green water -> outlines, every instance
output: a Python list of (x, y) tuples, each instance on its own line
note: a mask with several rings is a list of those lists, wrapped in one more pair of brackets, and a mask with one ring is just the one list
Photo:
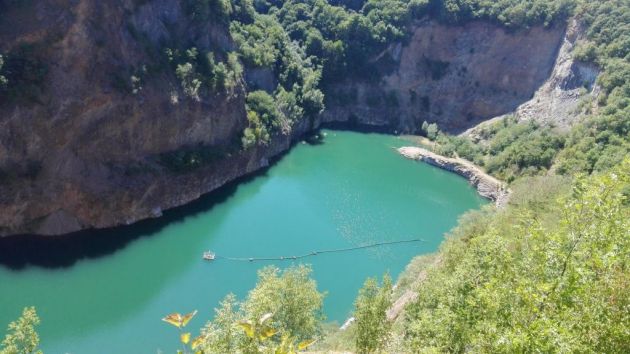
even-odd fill
[[(161, 316), (174, 311), (185, 312), (198, 309), (199, 313), (189, 326), (196, 329), (212, 316), (214, 306), (230, 291), (242, 298), (255, 283), (257, 269), (272, 262), (249, 263), (220, 260), (211, 263), (200, 260), (202, 252), (209, 248), (220, 255), (249, 257), (300, 254), (320, 249), (343, 247), (384, 240), (424, 238), (427, 242), (387, 246), (338, 254), (324, 254), (304, 260), (312, 265), (319, 289), (328, 292), (324, 309), (329, 319), (341, 322), (349, 315), (356, 294), (366, 277), (380, 275), (387, 271), (396, 277), (414, 255), (435, 251), (443, 237), (462, 213), (485, 203), (462, 178), (427, 165), (403, 159), (390, 148), (409, 144), (395, 137), (375, 134), (328, 131), (324, 143), (319, 145), (299, 144), (269, 170), (217, 196), (212, 196), (195, 209), (171, 220), (153, 231), (137, 231), (150, 236), (132, 238), (105, 256), (80, 258), (65, 267), (44, 267), (31, 264), (16, 270), (0, 265), (0, 327), (17, 317), (24, 306), (35, 305), (42, 320), (40, 335), (45, 353), (141, 353), (172, 352), (178, 339), (175, 330), (160, 321)], [(109, 231), (109, 238), (129, 231)], [(291, 263), (278, 261), (277, 265), (286, 266)]]

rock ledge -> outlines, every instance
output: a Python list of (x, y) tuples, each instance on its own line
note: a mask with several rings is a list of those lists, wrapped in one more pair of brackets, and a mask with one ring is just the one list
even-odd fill
[(479, 194), (483, 197), (493, 201), (498, 208), (506, 205), (510, 192), (505, 183), (489, 175), (473, 164), (466, 160), (458, 158), (448, 158), (419, 147), (402, 147), (396, 150), (403, 156), (410, 159), (422, 161), (432, 165), (455, 173), (466, 178), (477, 190)]

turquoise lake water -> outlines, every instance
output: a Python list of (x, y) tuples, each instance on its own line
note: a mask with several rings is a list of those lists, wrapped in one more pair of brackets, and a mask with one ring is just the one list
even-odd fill
[[(423, 238), (426, 242), (386, 246), (343, 253), (322, 254), (300, 261), (312, 265), (319, 289), (326, 292), (325, 313), (330, 321), (342, 322), (350, 315), (354, 299), (365, 278), (388, 272), (395, 278), (415, 255), (436, 251), (446, 232), (453, 227), (461, 214), (486, 203), (463, 178), (425, 164), (404, 159), (391, 148), (410, 144), (395, 136), (325, 130), (326, 137), (321, 145), (298, 144), (267, 171), (208, 196), (191, 206), (168, 213), (164, 219), (126, 228), (90, 232), (62, 241), (41, 240), (21, 241), (18, 247), (0, 243), (6, 258), (22, 260), (6, 265), (0, 264), (0, 324), (2, 328), (19, 315), (23, 307), (35, 305), (42, 320), (39, 330), (44, 353), (172, 353), (177, 344), (176, 330), (159, 320), (168, 313), (200, 310), (188, 328), (197, 330), (212, 316), (214, 307), (230, 291), (242, 299), (256, 282), (256, 271), (266, 265), (289, 266), (291, 261), (262, 262), (202, 261), (202, 251), (210, 249), (223, 256), (256, 257), (302, 254), (313, 250), (354, 246), (378, 241)], [(35, 253), (55, 253), (50, 264), (27, 261)]]

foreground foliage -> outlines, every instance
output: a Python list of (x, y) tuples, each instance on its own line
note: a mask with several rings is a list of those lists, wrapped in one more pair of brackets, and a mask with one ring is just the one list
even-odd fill
[(182, 330), (197, 311), (186, 315), (172, 314), (162, 319), (180, 330), (180, 339), (183, 346), (183, 353), (191, 352), (208, 354), (213, 353), (260, 353), (291, 354), (305, 349), (313, 344), (315, 340), (321, 333), (323, 294), (318, 291), (315, 281), (310, 278), (311, 270), (308, 266), (300, 265), (282, 271), (275, 267), (266, 267), (259, 271), (259, 279), (255, 288), (249, 292), (247, 299), (239, 303), (233, 294), (228, 295), (215, 310), (215, 318), (202, 329), (200, 335), (192, 340), (191, 333)]
[(29, 307), (24, 309), (21, 317), (15, 321), (10, 323), (8, 327), (8, 332), (1, 344), (0, 354), (41, 354), (42, 352), (38, 349), (39, 343), (39, 337), (35, 329), (36, 326), (39, 325), (40, 321), (34, 307)]
[(630, 159), (613, 172), (589, 178), (578, 178), (569, 194), (543, 210), (529, 203), (495, 215), (476, 214), (476, 218), (459, 225), (453, 237), (441, 249), (442, 264), (430, 270), (426, 281), (417, 289), (420, 298), (408, 309), (403, 332), (407, 346), (411, 352), (435, 351), (440, 352), (597, 352), (622, 353), (630, 351), (630, 299), (627, 295), (630, 291), (630, 211), (625, 194), (630, 183)]
[(356, 300), (354, 316), (356, 321), (356, 333), (355, 346), (358, 353), (373, 353), (381, 350), (386, 347), (388, 339), (391, 325), (386, 316), (386, 312), (392, 304), (392, 284), (390, 276), (386, 275), (383, 279), (382, 283), (379, 287), (377, 280), (372, 278), (367, 279)]

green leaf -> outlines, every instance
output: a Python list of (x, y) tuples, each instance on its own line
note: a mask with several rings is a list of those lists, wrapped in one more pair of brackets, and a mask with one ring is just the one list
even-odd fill
[(260, 331), (260, 335), (259, 336), (261, 340), (263, 340), (271, 337), (277, 333), (278, 332), (276, 329), (269, 327), (265, 327)]
[(188, 344), (190, 342), (191, 334), (192, 333), (186, 332), (188, 333), (183, 333), (180, 335), (180, 339), (183, 344)]
[(298, 350), (303, 350), (314, 344), (316, 341), (316, 339), (309, 339), (311, 340), (306, 340), (299, 343), (298, 346)]
[(254, 327), (251, 323), (247, 322), (239, 322), (238, 325), (244, 330), (246, 335), (250, 338), (255, 338), (255, 332)]

